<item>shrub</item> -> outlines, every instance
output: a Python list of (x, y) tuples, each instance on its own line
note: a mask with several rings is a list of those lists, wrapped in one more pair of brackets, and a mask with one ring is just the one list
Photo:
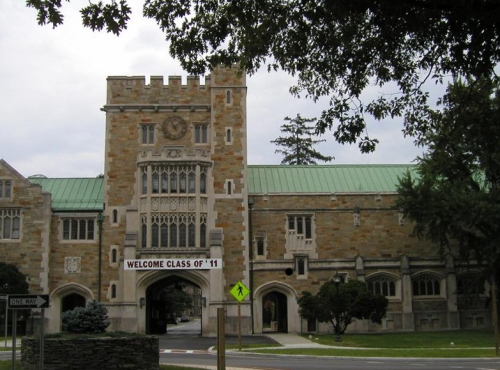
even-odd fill
[(67, 311), (62, 314), (62, 321), (65, 331), (72, 333), (103, 333), (110, 324), (107, 314), (107, 308), (101, 303), (94, 300), (89, 302), (86, 307), (77, 307), (73, 310)]

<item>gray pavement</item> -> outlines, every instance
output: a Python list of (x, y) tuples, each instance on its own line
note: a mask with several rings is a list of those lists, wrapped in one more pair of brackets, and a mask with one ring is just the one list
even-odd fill
[(314, 342), (313, 336), (310, 340), (301, 336), (297, 334), (289, 333), (267, 333), (266, 336), (285, 347), (292, 348), (333, 348), (330, 346), (324, 345)]

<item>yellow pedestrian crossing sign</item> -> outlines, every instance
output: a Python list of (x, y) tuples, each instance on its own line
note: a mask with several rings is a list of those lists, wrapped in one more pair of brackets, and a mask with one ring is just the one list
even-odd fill
[(233, 287), (230, 291), (231, 295), (239, 302), (243, 301), (250, 292), (248, 288), (247, 288), (241, 281), (236, 284)]

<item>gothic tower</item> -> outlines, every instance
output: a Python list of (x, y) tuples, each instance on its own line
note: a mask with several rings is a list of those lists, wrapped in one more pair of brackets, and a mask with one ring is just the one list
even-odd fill
[[(246, 87), (245, 74), (236, 68), (226, 69), (221, 67), (215, 69), (202, 84), (199, 78), (188, 76), (186, 85), (179, 76), (171, 76), (165, 86), (162, 77), (152, 76), (148, 85), (144, 77), (108, 77), (107, 101), (103, 109), (106, 113), (105, 184), (105, 219), (103, 225), (103, 256), (110, 261), (103, 267), (103, 288), (109, 282), (107, 292), (112, 329), (131, 330), (150, 333), (161, 332), (165, 321), (162, 295), (167, 285), (181, 282), (191, 284), (198, 289), (204, 335), (214, 334), (216, 329), (216, 308), (227, 307), (229, 323), (236, 320), (235, 303), (228, 292), (239, 280), (248, 283), (248, 254), (246, 166), (247, 155), (246, 138)], [(151, 268), (127, 269), (124, 262), (135, 260), (167, 260), (183, 261), (184, 265), (172, 268)], [(250, 308), (243, 304), (243, 329), (250, 332)], [(212, 260), (210, 268), (194, 268), (195, 260)]]

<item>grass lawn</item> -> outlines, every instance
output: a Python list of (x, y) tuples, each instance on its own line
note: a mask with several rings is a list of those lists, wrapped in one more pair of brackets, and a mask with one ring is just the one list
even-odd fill
[(294, 349), (267, 349), (269, 350), (259, 349), (253, 350), (250, 352), (268, 354), (281, 354), (296, 355), (346, 357), (382, 357), (405, 358), (491, 358), (495, 357), (495, 349), (357, 349), (330, 349), (308, 348), (296, 348)]
[[(329, 349), (311, 348), (303, 348), (289, 349), (285, 348), (267, 349), (256, 349), (251, 352), (299, 355), (324, 356), (382, 357), (404, 357), (427, 358), (473, 358), (496, 357), (493, 329), (487, 330), (474, 330), (430, 332), (383, 333), (363, 334), (348, 334), (342, 335), (342, 342), (335, 342), (335, 335), (314, 335), (311, 340), (316, 343), (340, 347), (352, 347), (350, 348), (333, 348)], [(305, 339), (310, 336), (304, 335)]]
[[(335, 342), (335, 335), (313, 335), (313, 342), (327, 345), (349, 347), (376, 348), (390, 348), (394, 349), (411, 348), (413, 349), (418, 348), (459, 348), (463, 349), (470, 348), (490, 348), (495, 346), (494, 334), (492, 329), (487, 329), (483, 330), (442, 331), (438, 332), (417, 332), (395, 333), (352, 334), (348, 334), (342, 335), (342, 342)], [(454, 346), (450, 346), (453, 341)], [(305, 334), (304, 337), (309, 338)]]

